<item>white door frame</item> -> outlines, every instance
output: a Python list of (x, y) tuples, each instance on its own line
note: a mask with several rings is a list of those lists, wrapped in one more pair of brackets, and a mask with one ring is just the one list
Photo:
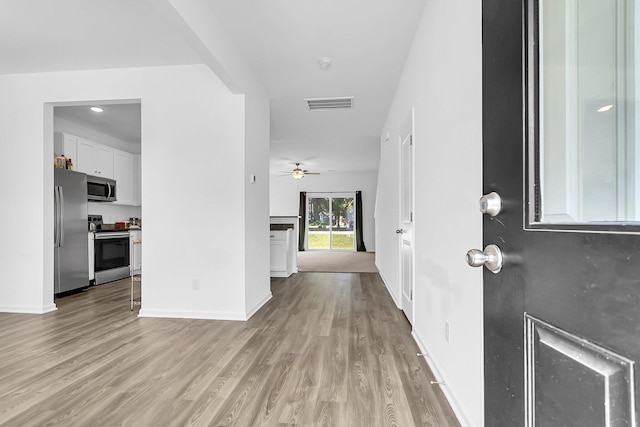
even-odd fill
[[(400, 198), (398, 231), (400, 236), (399, 241), (399, 285), (401, 308), (404, 312), (409, 322), (413, 325), (415, 308), (415, 236), (414, 229), (415, 207), (415, 165), (414, 144), (415, 140), (414, 123), (414, 108), (412, 108), (410, 114), (401, 129), (399, 140), (399, 190)], [(407, 179), (409, 188), (405, 188)], [(407, 287), (407, 280), (411, 281)], [(408, 159), (404, 158), (407, 153)], [(405, 170), (408, 165), (409, 171)], [(408, 254), (409, 259), (405, 259)], [(407, 254), (405, 249), (409, 250)]]

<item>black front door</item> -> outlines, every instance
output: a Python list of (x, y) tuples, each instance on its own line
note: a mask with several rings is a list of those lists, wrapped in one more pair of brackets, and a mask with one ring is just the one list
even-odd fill
[[(635, 394), (639, 384), (636, 371), (640, 356), (640, 240), (636, 207), (633, 173), (635, 85), (630, 83), (635, 74), (633, 37), (633, 2), (618, 0), (540, 0), (533, 3), (509, 0), (484, 0), (483, 5), (483, 192), (496, 192), (502, 197), (502, 210), (496, 217), (484, 217), (484, 245), (496, 244), (503, 252), (504, 264), (497, 274), (484, 270), (485, 399), (486, 426), (635, 426), (640, 404)], [(609, 163), (630, 165), (628, 170), (607, 175)], [(550, 142), (555, 136), (567, 144), (556, 154)], [(615, 202), (608, 206), (606, 185), (613, 188)], [(564, 205), (564, 214), (554, 211), (555, 195)], [(555, 163), (566, 166), (555, 175), (547, 170)], [(600, 65), (609, 61), (622, 66), (615, 71)], [(616, 144), (612, 152), (608, 135), (615, 135)], [(567, 141), (578, 141), (573, 149)], [(620, 161), (626, 153), (632, 159)]]

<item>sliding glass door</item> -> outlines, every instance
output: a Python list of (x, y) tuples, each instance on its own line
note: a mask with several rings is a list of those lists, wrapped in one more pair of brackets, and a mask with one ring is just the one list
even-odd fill
[(355, 251), (355, 195), (351, 193), (307, 193), (307, 250)]

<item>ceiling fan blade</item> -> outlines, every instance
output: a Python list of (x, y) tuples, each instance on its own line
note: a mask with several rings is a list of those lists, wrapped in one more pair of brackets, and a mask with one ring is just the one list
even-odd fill
[(320, 173), (312, 172), (305, 172), (305, 175), (320, 175)]

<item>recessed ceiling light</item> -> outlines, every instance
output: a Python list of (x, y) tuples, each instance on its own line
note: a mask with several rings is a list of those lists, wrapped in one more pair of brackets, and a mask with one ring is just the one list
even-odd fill
[(100, 113), (104, 111), (103, 110), (102, 108), (93, 106), (94, 107), (90, 107), (90, 109), (94, 112)]
[(611, 104), (603, 106), (598, 109), (597, 108), (597, 112), (605, 112), (610, 110), (614, 107), (612, 106), (614, 105)]

